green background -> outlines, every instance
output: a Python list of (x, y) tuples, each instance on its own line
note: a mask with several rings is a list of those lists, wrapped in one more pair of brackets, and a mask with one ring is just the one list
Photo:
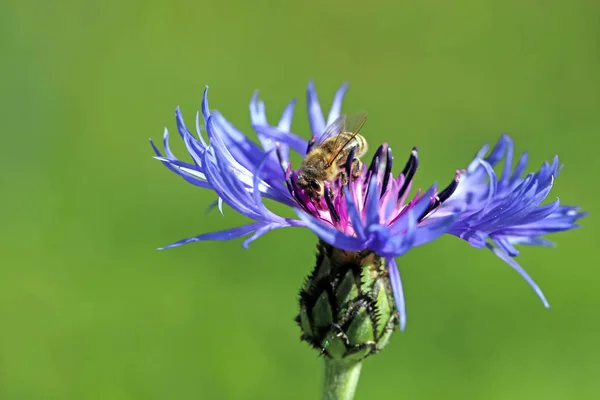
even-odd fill
[(592, 211), (580, 230), (554, 235), (559, 249), (524, 248), (518, 259), (543, 288), (553, 307), (547, 311), (516, 273), (490, 253), (448, 236), (398, 259), (405, 283), (409, 317), (406, 333), (396, 333), (386, 351), (366, 361), (356, 398), (444, 399), (591, 399), (600, 397), (599, 280), (597, 243), (598, 137), (600, 126), (600, 4), (595, 1), (486, 1), (360, 2), (190, 1), (20, 2), (9, 0), (0, 5), (2, 156), (0, 160), (1, 217), (0, 318), (0, 399), (316, 399), (322, 362), (300, 338), (294, 321), (298, 290), (313, 263), (315, 238), (308, 230), (292, 229), (271, 232), (244, 251), (240, 241), (197, 243), (159, 253), (156, 248), (186, 237), (243, 224), (247, 221), (227, 208), (224, 215), (203, 212), (215, 195), (184, 182), (153, 159), (148, 137), (160, 141), (164, 125), (173, 133), (176, 153), (185, 158), (175, 127), (174, 109), (179, 104), (191, 126), (205, 85), (210, 85), (210, 104), (249, 134), (248, 102), (253, 91), (259, 88), (273, 123), (289, 99), (300, 97), (293, 129), (306, 135), (305, 84), (313, 77), (325, 107), (343, 80), (351, 83), (344, 109), (370, 111), (364, 133), (372, 145), (388, 140), (401, 163), (413, 145), (419, 145), (421, 164), (416, 184), (447, 183), (456, 169), (465, 167), (481, 144), (495, 140), (506, 130), (516, 141), (518, 151), (530, 150), (532, 170), (558, 152), (566, 166), (550, 196)]

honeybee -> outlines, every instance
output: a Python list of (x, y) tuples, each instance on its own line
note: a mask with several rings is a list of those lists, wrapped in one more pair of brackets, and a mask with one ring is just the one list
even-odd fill
[[(362, 164), (359, 159), (367, 152), (367, 140), (358, 133), (365, 123), (367, 115), (364, 111), (350, 116), (342, 115), (332, 122), (325, 130), (317, 142), (311, 147), (300, 168), (297, 183), (309, 196), (319, 200), (324, 193), (324, 182), (336, 180), (340, 176), (343, 180), (348, 179), (345, 165), (350, 162), (352, 175), (359, 174)], [(347, 160), (352, 153), (352, 160)]]

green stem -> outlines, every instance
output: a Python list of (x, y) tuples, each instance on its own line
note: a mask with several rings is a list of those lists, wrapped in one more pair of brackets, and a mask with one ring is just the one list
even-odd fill
[(347, 362), (325, 358), (324, 378), (322, 396), (322, 400), (352, 400), (359, 380), (362, 362)]

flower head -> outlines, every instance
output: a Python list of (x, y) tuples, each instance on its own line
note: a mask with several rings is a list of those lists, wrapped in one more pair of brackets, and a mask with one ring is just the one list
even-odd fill
[[(425, 191), (417, 190), (413, 196), (409, 195), (418, 163), (417, 147), (412, 149), (401, 172), (394, 176), (391, 149), (386, 143), (379, 146), (369, 165), (356, 163), (353, 148), (336, 178), (324, 181), (318, 197), (302, 180), (302, 168), (293, 169), (289, 157), (290, 149), (304, 157), (322, 137), (328, 128), (345, 119), (341, 114), (342, 101), (348, 87), (344, 84), (336, 93), (327, 118), (323, 115), (314, 86), (310, 81), (307, 92), (307, 108), (312, 137), (310, 141), (290, 132), (296, 100), (289, 103), (276, 126), (267, 121), (264, 104), (255, 93), (250, 102), (250, 117), (261, 146), (253, 142), (216, 111), (209, 111), (206, 89), (203, 97), (201, 113), (196, 116), (196, 137), (188, 131), (178, 108), (176, 114), (178, 130), (192, 158), (192, 163), (180, 161), (170, 152), (167, 129), (164, 135), (164, 155), (152, 144), (158, 159), (172, 171), (194, 185), (214, 191), (218, 197), (216, 204), (222, 212), (223, 203), (255, 221), (247, 225), (218, 232), (207, 233), (171, 244), (167, 248), (201, 240), (226, 240), (250, 235), (244, 242), (245, 248), (254, 240), (269, 231), (290, 226), (309, 228), (323, 241), (337, 249), (353, 252), (368, 250), (385, 259), (401, 327), (405, 327), (406, 317), (401, 279), (395, 259), (414, 247), (427, 243), (446, 233), (460, 237), (476, 247), (487, 247), (507, 262), (525, 278), (547, 305), (545, 298), (535, 283), (513, 259), (518, 253), (513, 246), (518, 244), (549, 245), (540, 235), (576, 227), (575, 221), (585, 215), (578, 208), (560, 205), (558, 201), (547, 205), (540, 205), (548, 194), (558, 171), (558, 159), (522, 179), (528, 157), (524, 154), (512, 171), (513, 143), (505, 134), (487, 157), (488, 147), (484, 146), (467, 169), (457, 171), (449, 185), (438, 192), (435, 185)], [(291, 207), (299, 218), (284, 218), (267, 209), (263, 202), (264, 197)], [(504, 158), (504, 171), (498, 180), (493, 167)], [(202, 135), (205, 129), (208, 140)]]

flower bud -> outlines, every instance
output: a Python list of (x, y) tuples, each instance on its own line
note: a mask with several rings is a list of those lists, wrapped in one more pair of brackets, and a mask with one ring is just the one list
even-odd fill
[(395, 304), (385, 259), (368, 250), (360, 252), (350, 252), (338, 249), (320, 240), (317, 247), (317, 260), (315, 268), (300, 292), (300, 312), (296, 319), (303, 332), (301, 338), (326, 356), (336, 360), (359, 361), (379, 351), (386, 345), (398, 322), (398, 315)]

